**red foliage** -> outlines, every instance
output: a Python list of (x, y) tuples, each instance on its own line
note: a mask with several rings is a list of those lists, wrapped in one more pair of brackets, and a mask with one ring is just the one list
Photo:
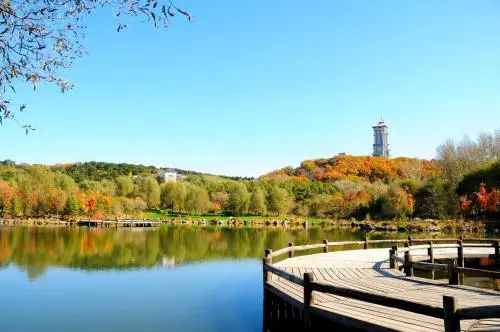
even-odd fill
[(487, 191), (486, 186), (484, 183), (481, 183), (479, 192), (476, 193), (476, 202), (477, 202), (479, 206), (481, 211), (485, 211), (488, 207), (488, 204), (490, 199), (490, 195)]
[(492, 190), (489, 195), (489, 198), (487, 207), (487, 211), (492, 212), (499, 212), (500, 208), (500, 190), (496, 189), (492, 189)]
[(86, 200), (85, 205), (86, 209), (89, 213), (92, 212), (95, 207), (96, 204), (96, 200), (93, 198), (89, 198), (91, 199)]
[(467, 198), (466, 196), (462, 196), (461, 198), (460, 196), (460, 208), (463, 214), (464, 213), (469, 213), (471, 209), (472, 205), (472, 201)]

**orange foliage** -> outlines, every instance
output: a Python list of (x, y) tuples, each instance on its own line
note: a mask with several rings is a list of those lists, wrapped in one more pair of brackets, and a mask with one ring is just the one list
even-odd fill
[(103, 252), (106, 253), (111, 253), (113, 248), (113, 244), (110, 240), (106, 240), (103, 245)]
[(10, 207), (13, 195), (14, 195), (14, 188), (9, 183), (1, 181), (0, 184), (0, 204), (3, 209), (7, 209)]
[(106, 195), (101, 197), (103, 206), (108, 207), (110, 207), (112, 203), (112, 199), (114, 198), (110, 197), (112, 196)]
[(47, 195), (47, 201), (50, 208), (51, 209), (56, 212), (61, 210), (64, 206), (66, 198), (64, 192), (55, 188), (52, 188)]
[(95, 211), (94, 217), (95, 219), (99, 219), (103, 220), (105, 217), (105, 212), (101, 210), (100, 210), (96, 212)]
[(364, 156), (339, 155), (329, 159), (308, 160), (302, 162), (300, 167), (294, 170), (288, 167), (283, 169), (278, 170), (263, 176), (263, 179), (287, 180), (298, 177), (306, 177), (312, 180), (321, 181), (333, 181), (343, 179), (349, 179), (373, 182), (379, 180), (383, 181), (388, 179), (407, 178), (417, 178), (423, 180), (442, 173), (436, 161), (432, 161), (401, 157), (392, 159), (383, 157)]
[(408, 213), (413, 214), (414, 211), (415, 199), (414, 199), (412, 194), (408, 192), (407, 195), (407, 199), (406, 206)]
[(324, 180), (325, 176), (325, 172), (321, 169), (315, 169), (313, 175), (314, 173), (313, 177), (314, 179), (320, 181)]

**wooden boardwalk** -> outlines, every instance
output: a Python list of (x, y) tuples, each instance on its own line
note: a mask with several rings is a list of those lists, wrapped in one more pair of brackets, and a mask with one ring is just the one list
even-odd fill
[[(265, 329), (280, 330), (284, 325), (289, 330), (324, 330), (334, 328), (342, 330), (391, 331), (500, 331), (500, 292), (457, 285), (449, 285), (448, 282), (412, 277), (408, 277), (397, 268), (390, 268), (389, 248), (330, 252), (289, 258), (272, 265), (275, 270), (265, 272), (265, 288), (264, 321)], [(480, 319), (459, 319), (459, 328), (445, 328), (443, 317), (443, 296), (453, 297), (457, 304), (456, 310), (463, 309), (487, 308), (497, 312)], [(462, 254), (466, 257), (495, 257), (495, 247), (478, 247), (466, 247)], [(432, 259), (447, 258), (457, 258), (459, 255), (455, 246), (449, 247), (435, 245)], [(319, 288), (333, 288), (325, 291), (311, 291), (309, 297), (303, 282), (305, 277), (312, 278)], [(429, 260), (428, 249), (416, 247), (412, 251), (413, 261)], [(403, 302), (401, 306), (390, 304), (391, 300)], [(429, 314), (423, 314), (422, 308), (429, 308)], [(416, 305), (418, 310), (410, 310)], [(287, 326), (287, 321), (293, 322)], [(276, 325), (281, 321), (282, 325)]]
[(141, 219), (136, 220), (132, 219), (114, 220), (102, 220), (82, 219), (77, 222), (77, 226), (98, 227), (116, 227), (114, 228), (123, 227), (128, 227), (130, 228), (135, 227), (139, 227), (143, 228), (148, 227), (158, 227), (161, 225), (161, 221), (157, 220), (139, 220)]

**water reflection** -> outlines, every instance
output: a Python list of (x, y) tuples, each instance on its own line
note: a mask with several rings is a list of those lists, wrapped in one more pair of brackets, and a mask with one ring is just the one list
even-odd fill
[[(279, 249), (291, 242), (298, 244), (320, 243), (324, 238), (334, 241), (363, 239), (364, 234), (352, 229), (327, 228), (295, 229), (272, 229), (169, 226), (154, 230), (63, 228), (0, 228), (0, 311), (2, 315), (2, 331), (31, 331), (48, 332), (69, 331), (120, 332), (144, 330), (149, 331), (201, 331), (214, 332), (222, 330), (249, 332), (262, 330), (262, 269), (260, 259), (265, 248)], [(394, 238), (407, 238), (407, 233), (369, 233), (371, 239)], [(414, 237), (430, 237), (423, 234), (413, 234)]]
[(358, 239), (362, 237), (359, 233), (344, 229), (314, 229), (307, 231), (302, 229), (290, 230), (277, 229), (271, 230), (248, 228), (190, 227), (167, 226), (156, 230), (143, 230), (87, 228), (30, 228), (24, 227), (0, 229), (0, 266), (13, 263), (26, 270), (31, 279), (38, 277), (50, 266), (57, 266), (86, 269), (127, 269), (160, 265), (167, 267), (193, 262), (229, 258), (236, 259), (262, 257), (265, 248), (279, 248), (287, 245), (290, 240), (298, 244), (316, 242), (327, 237), (334, 239)]
[[(254, 258), (261, 258), (265, 248), (279, 249), (286, 246), (290, 241), (297, 244), (320, 243), (324, 238), (333, 241), (362, 240), (365, 235), (359, 231), (348, 228), (333, 228), (287, 229), (199, 227), (191, 226), (166, 226), (156, 230), (142, 230), (95, 228), (30, 228), (26, 227), (8, 228), (0, 228), (0, 267), (13, 263), (26, 271), (30, 279), (35, 279), (44, 273), (50, 266), (66, 267), (92, 270), (115, 269), (128, 269), (157, 266), (172, 267), (180, 264), (229, 258), (233, 259)], [(369, 237), (374, 239), (391, 238), (407, 238), (407, 233), (370, 233)], [(429, 235), (417, 235), (413, 237), (428, 237)]]

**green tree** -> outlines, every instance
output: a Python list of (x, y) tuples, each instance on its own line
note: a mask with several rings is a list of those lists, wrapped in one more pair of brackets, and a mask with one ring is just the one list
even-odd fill
[(235, 182), (231, 187), (229, 192), (229, 196), (228, 209), (233, 215), (245, 215), (248, 211), (250, 200), (250, 195), (247, 188), (245, 184), (240, 182)]
[(486, 163), (480, 167), (466, 174), (463, 178), (458, 184), (457, 189), (458, 194), (463, 195), (470, 195), (474, 193), (479, 191), (482, 183), (484, 183), (489, 189), (494, 188), (500, 188), (500, 159), (499, 161), (491, 162)]
[(197, 212), (200, 214), (206, 214), (211, 206), (209, 196), (207, 190), (199, 186), (192, 185), (189, 186), (186, 198), (186, 210), (190, 212)]
[(63, 174), (59, 173), (55, 175), (55, 182), (57, 187), (61, 189), (67, 193), (74, 192), (78, 189), (78, 187), (74, 180), (69, 176), (65, 174)]
[(149, 177), (142, 178), (139, 182), (139, 188), (140, 195), (146, 203), (148, 208), (155, 208), (159, 206), (160, 202), (160, 186), (155, 178), (149, 176)]
[(133, 181), (131, 177), (129, 176), (120, 176), (115, 179), (116, 185), (116, 194), (119, 196), (127, 197), (133, 193), (134, 187)]
[(162, 185), (161, 199), (161, 203), (162, 207), (166, 208), (170, 208), (177, 211), (181, 212), (185, 210), (187, 194), (188, 190), (186, 182), (170, 182)]
[(332, 212), (333, 208), (333, 201), (331, 195), (321, 194), (315, 196), (312, 198), (307, 200), (306, 205), (308, 209), (309, 215), (313, 217), (319, 217), (323, 218), (327, 216)]
[(65, 204), (63, 212), (65, 215), (74, 216), (79, 214), (80, 212), (80, 206), (78, 201), (74, 194), (69, 194)]
[(256, 187), (252, 190), (250, 199), (249, 208), (249, 212), (254, 215), (258, 215), (260, 216), (265, 215), (267, 211), (266, 200), (264, 192), (261, 188)]
[(282, 215), (288, 213), (292, 205), (292, 201), (290, 196), (288, 192), (284, 189), (277, 186), (274, 186), (270, 188), (268, 196), (268, 210), (277, 214), (278, 215)]

